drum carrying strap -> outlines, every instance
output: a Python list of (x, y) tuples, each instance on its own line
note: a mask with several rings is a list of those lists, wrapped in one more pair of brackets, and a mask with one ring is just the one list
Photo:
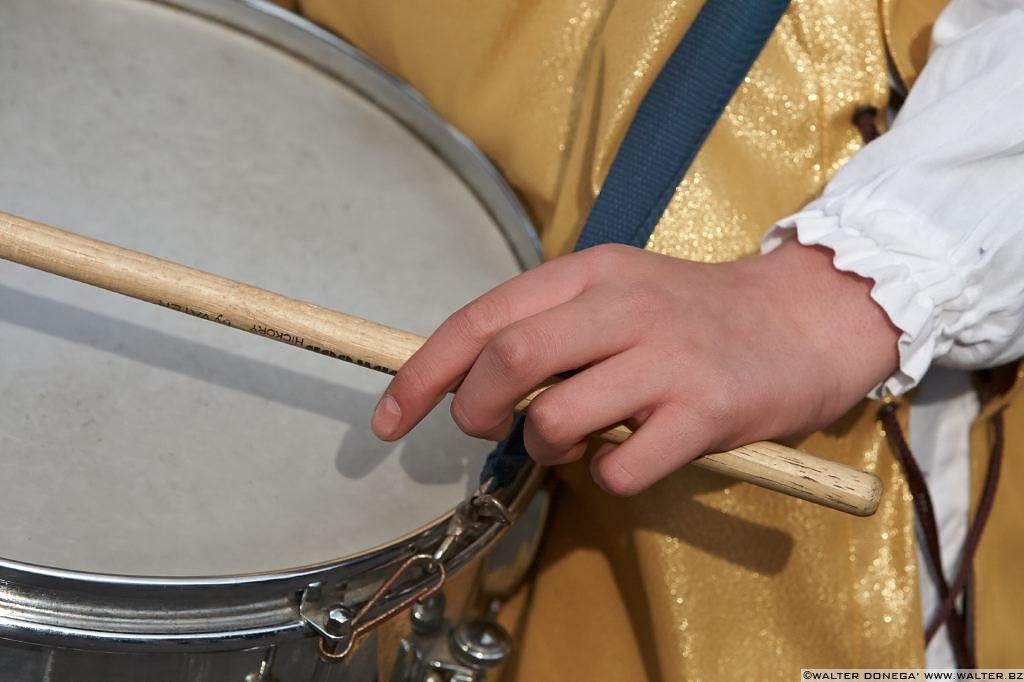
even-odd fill
[[(622, 143), (575, 246), (576, 251), (602, 243), (619, 243), (643, 248), (674, 193), (717, 120), (763, 48), (789, 4), (789, 0), (707, 0), (644, 97)], [(492, 487), (501, 487), (516, 475), (527, 456), (522, 440), (523, 419), (519, 417), (508, 439), (500, 443), (485, 465), (480, 481), (493, 480)]]

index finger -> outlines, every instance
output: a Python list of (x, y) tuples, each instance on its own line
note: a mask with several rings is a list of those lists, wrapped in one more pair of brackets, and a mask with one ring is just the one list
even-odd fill
[(584, 253), (579, 253), (558, 258), (510, 279), (474, 300), (450, 316), (396, 374), (379, 402), (372, 421), (373, 432), (381, 439), (394, 440), (402, 437), (444, 398), (446, 393), (455, 388), (476, 360), (481, 351), (495, 335), (510, 324), (571, 300), (582, 292), (587, 282)]

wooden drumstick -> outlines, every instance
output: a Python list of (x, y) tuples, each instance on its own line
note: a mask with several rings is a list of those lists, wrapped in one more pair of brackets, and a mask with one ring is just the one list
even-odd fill
[[(115, 292), (382, 372), (394, 374), (425, 341), (423, 337), (137, 252), (0, 212), (0, 258)], [(770, 442), (759, 442), (722, 453), (708, 454), (695, 460), (693, 464), (743, 481), (860, 516), (872, 515), (879, 503), (881, 484), (877, 476)], [(632, 432), (621, 424), (599, 435), (610, 442), (623, 442)], [(547, 385), (534, 390), (515, 409), (522, 411)]]

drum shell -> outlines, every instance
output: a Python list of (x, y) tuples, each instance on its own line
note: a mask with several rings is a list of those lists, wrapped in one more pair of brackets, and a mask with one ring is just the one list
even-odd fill
[[(336, 663), (320, 663), (317, 640), (311, 637), (303, 637), (271, 646), (215, 652), (178, 653), (161, 651), (134, 653), (80, 650), (30, 644), (0, 639), (0, 672), (5, 682), (169, 682), (257, 682), (264, 680), (278, 682), (346, 682), (376, 680), (378, 670), (393, 668), (398, 643), (412, 632), (408, 613), (402, 613), (367, 636), (344, 662)], [(444, 591), (448, 601), (448, 611), (455, 618), (472, 613), (474, 605), (473, 594), (482, 557), (478, 557), (448, 579)]]
[[(421, 678), (401, 676), (406, 666), (400, 649), (413, 631), (408, 608), (359, 639), (350, 656), (339, 662), (320, 662), (316, 633), (304, 619), (303, 601), (311, 586), (325, 586), (320, 601), (323, 611), (335, 603), (359, 603), (407, 556), (438, 545), (447, 523), (436, 524), (378, 551), (322, 567), (312, 567), (287, 574), (201, 580), (148, 580), (69, 573), (0, 562), (0, 678), (6, 682), (128, 682), (142, 679), (154, 682), (210, 682), (226, 680), (297, 682), (309, 680), (349, 682), (379, 679), (413, 682)], [(531, 568), (547, 518), (550, 493), (542, 468), (528, 468), (505, 494), (513, 523), (510, 528), (489, 522), (470, 528), (468, 540), (446, 562), (444, 626), (435, 637), (445, 642), (448, 631), (460, 622), (493, 615), (487, 611), (524, 580)]]

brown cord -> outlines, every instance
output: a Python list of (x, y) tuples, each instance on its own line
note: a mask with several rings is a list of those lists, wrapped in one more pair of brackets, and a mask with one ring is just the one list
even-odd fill
[[(924, 553), (935, 579), (938, 593), (943, 605), (948, 601), (952, 608), (943, 621), (932, 620), (927, 629), (933, 633), (925, 638), (926, 645), (939, 627), (935, 627), (935, 623), (946, 623), (948, 638), (959, 668), (974, 668), (967, 640), (964, 617), (956, 608), (957, 594), (952, 594), (942, 566), (939, 535), (932, 502), (925, 479), (907, 443), (896, 415), (896, 404), (887, 402), (879, 411), (879, 418), (885, 428), (885, 433), (903, 469), (911, 493), (916, 514), (925, 540)], [(964, 552), (962, 556), (968, 565), (970, 557)]]
[(859, 106), (855, 111), (852, 120), (859, 130), (865, 144), (869, 143), (881, 135), (877, 123), (878, 110), (875, 106)]
[(890, 91), (889, 106), (889, 110), (894, 114), (899, 112), (905, 102), (906, 97), (905, 94), (896, 88), (891, 88)]
[[(878, 412), (886, 434), (904, 470), (925, 540), (925, 555), (936, 577), (937, 588), (942, 601), (938, 610), (926, 628), (925, 641), (927, 645), (944, 623), (959, 668), (975, 668), (974, 655), (967, 636), (966, 618), (956, 604), (971, 577), (973, 561), (985, 526), (994, 504), (1005, 443), (1005, 432), (1002, 411), (992, 415), (993, 442), (982, 493), (975, 516), (965, 539), (957, 572), (952, 585), (948, 584), (942, 569), (938, 530), (930, 495), (922, 473), (911, 452), (895, 414), (896, 404), (888, 403)], [(982, 385), (982, 393), (988, 386)], [(982, 394), (983, 401), (989, 396)]]
[(929, 627), (926, 636), (930, 639), (939, 628), (941, 623), (949, 619), (956, 608), (956, 596), (963, 591), (970, 576), (972, 560), (980, 543), (981, 536), (993, 506), (1000, 473), (1005, 441), (1003, 415), (1001, 411), (992, 416), (993, 443), (982, 493), (974, 520), (965, 539), (960, 564), (955, 578), (950, 588), (950, 596), (944, 600), (939, 611)]
[[(878, 109), (871, 105), (861, 105), (856, 108), (851, 119), (853, 125), (857, 127), (861, 135), (864, 144), (869, 143), (881, 135), (878, 124)], [(891, 88), (889, 93), (888, 112), (894, 116), (901, 108), (905, 101), (905, 96), (899, 89)]]

